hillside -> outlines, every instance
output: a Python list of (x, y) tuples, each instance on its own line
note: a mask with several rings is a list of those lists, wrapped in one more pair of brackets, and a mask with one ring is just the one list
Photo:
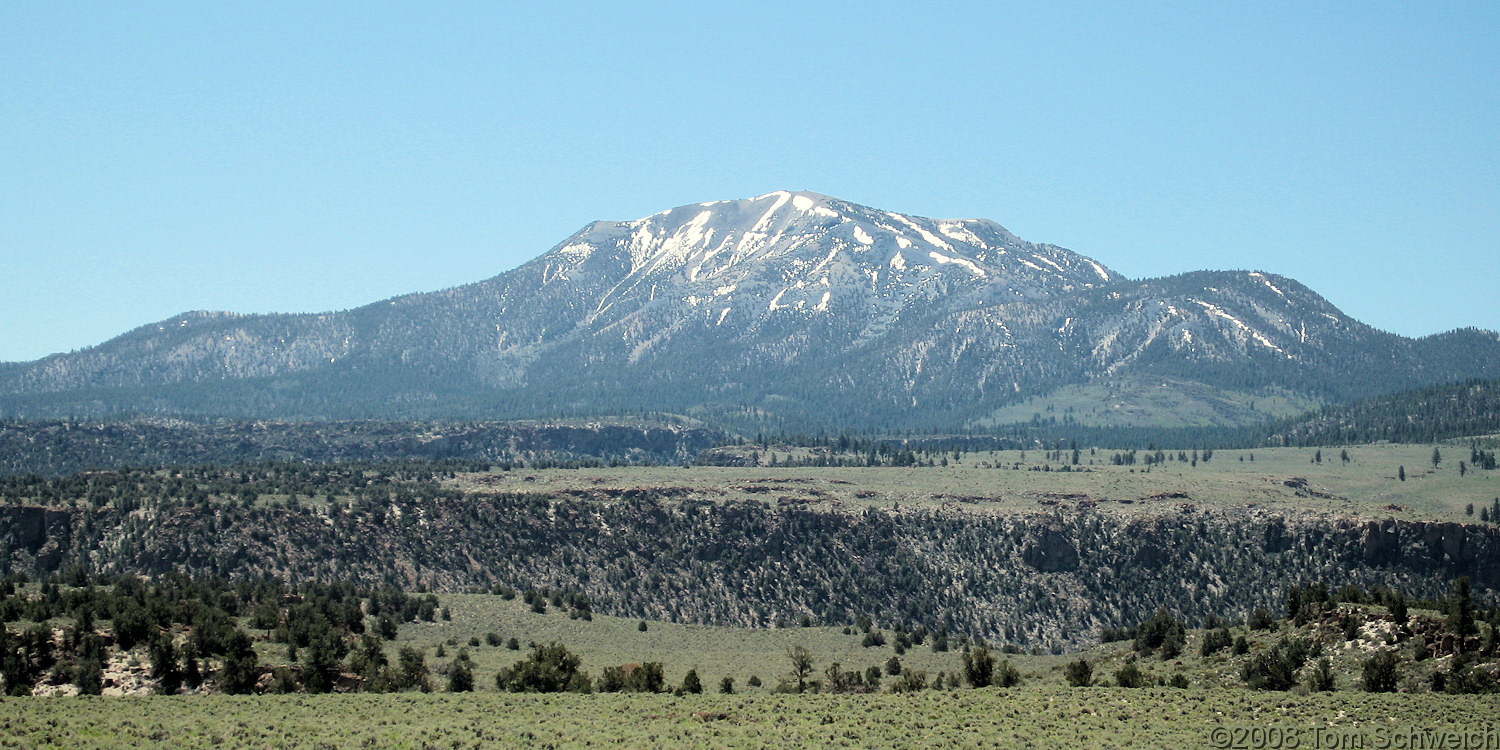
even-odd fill
[[(1269, 273), (1198, 271), (1162, 279), (1130, 280), (1088, 258), (1060, 247), (1026, 242), (988, 220), (937, 220), (883, 211), (812, 193), (778, 192), (750, 199), (683, 206), (630, 222), (594, 222), (529, 263), (476, 284), (387, 300), (353, 310), (309, 315), (241, 315), (198, 311), (149, 325), (87, 350), (0, 367), (0, 416), (31, 419), (149, 415), (203, 415), (256, 419), (503, 419), (670, 411), (745, 430), (946, 427), (1002, 422), (1016, 404), (1059, 389), (1158, 380), (1175, 402), (1211, 405), (1178, 410), (1189, 424), (1243, 424), (1262, 415), (1243, 407), (1250, 401), (1299, 406), (1343, 402), (1456, 379), (1500, 376), (1500, 336), (1468, 329), (1415, 340), (1380, 332), (1350, 318), (1297, 281)], [(1235, 393), (1227, 404), (1215, 405), (1218, 390)], [(1148, 414), (1132, 424), (1160, 424)]]
[(562, 462), (680, 463), (691, 460), (702, 451), (727, 440), (722, 432), (680, 420), (648, 419), (612, 419), (542, 423), (453, 423), (192, 421), (159, 419), (93, 422), (58, 421), (36, 422), (0, 422), (0, 476), (14, 474), (66, 475), (84, 470), (161, 465), (234, 464), (270, 461), (317, 462), (452, 460), (479, 468), (524, 462), (532, 465)]
[[(54, 480), (11, 478), (0, 485), (0, 562), (8, 570), (46, 574), (77, 562), (102, 573), (160, 574), (172, 570), (250, 581), (270, 574), (292, 581), (335, 579), (450, 592), (498, 586), (551, 588), (585, 593), (599, 614), (762, 628), (807, 616), (819, 622), (851, 622), (862, 615), (886, 623), (922, 624), (1029, 646), (1083, 643), (1101, 628), (1130, 625), (1165, 605), (1192, 619), (1277, 605), (1278, 592), (1301, 580), (1401, 587), (1416, 596), (1438, 596), (1460, 575), (1471, 576), (1479, 599), (1491, 602), (1500, 583), (1500, 525), (1475, 523), (1444, 489), (1461, 480), (1438, 470), (1399, 481), (1385, 475), (1397, 456), (1352, 466), (1384, 488), (1352, 502), (1335, 494), (1320, 476), (1350, 470), (1343, 464), (1323, 470), (1290, 453), (1301, 474), (1282, 476), (1267, 459), (1228, 463), (1229, 469), (1100, 465), (1088, 471), (1050, 472), (993, 468), (900, 470), (654, 469), (494, 473), (450, 478), (451, 467), (274, 464), (86, 474)], [(1231, 493), (1191, 478), (1196, 469), (1244, 474), (1244, 487)], [(1386, 493), (1430, 484), (1436, 498), (1407, 510)], [(1481, 499), (1489, 489), (1490, 477), (1470, 474), (1460, 481)]]
[(1431, 442), (1462, 437), (1500, 434), (1500, 380), (1470, 380), (1465, 382), (1445, 384), (1369, 399), (1342, 406), (1326, 407), (1311, 414), (1277, 423), (1268, 428), (1268, 443), (1286, 445), (1330, 445), (1381, 442)]

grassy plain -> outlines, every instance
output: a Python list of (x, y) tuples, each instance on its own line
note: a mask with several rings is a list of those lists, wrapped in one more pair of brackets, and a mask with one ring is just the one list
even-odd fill
[[(1258, 507), (1281, 511), (1346, 517), (1477, 522), (1476, 509), (1500, 496), (1500, 472), (1468, 471), (1461, 477), (1458, 462), (1470, 458), (1467, 443), (1438, 444), (1443, 459), (1436, 469), (1430, 464), (1434, 445), (1384, 444), (1326, 448), (1281, 448), (1215, 451), (1210, 462), (1168, 461), (1148, 467), (1138, 461), (1134, 466), (1112, 465), (1114, 451), (1082, 449), (1079, 464), (1062, 473), (1063, 462), (1035, 450), (965, 453), (957, 460), (949, 453), (947, 466), (898, 468), (678, 467), (519, 470), (461, 477), (455, 482), (467, 491), (567, 493), (606, 500), (632, 490), (669, 488), (686, 498), (724, 502), (752, 500), (801, 503), (824, 508), (902, 507), (951, 505), (969, 512), (1013, 512), (1074, 506), (1085, 497), (1107, 512), (1146, 513), (1169, 509), (1185, 502), (1210, 507)], [(770, 454), (807, 456), (807, 449), (779, 450), (774, 446), (760, 452), (766, 462)], [(1476, 516), (1465, 516), (1465, 506), (1473, 503)], [(1340, 461), (1341, 450), (1349, 453), (1349, 462)], [(1306, 487), (1288, 486), (1301, 479)], [(1404, 466), (1406, 481), (1397, 477)]]
[[(732, 677), (737, 693), (766, 694), (791, 673), (786, 651), (797, 645), (807, 649), (814, 659), (813, 679), (820, 679), (829, 664), (837, 662), (844, 671), (883, 667), (894, 655), (905, 671), (921, 670), (934, 679), (940, 672), (955, 676), (961, 673), (961, 640), (954, 638), (948, 651), (935, 651), (930, 640), (895, 654), (894, 633), (885, 630), (886, 644), (864, 648), (861, 630), (840, 625), (759, 629), (652, 622), (641, 632), (637, 620), (597, 615), (590, 621), (570, 618), (557, 609), (535, 614), (523, 602), (494, 595), (442, 595), (453, 620), (404, 625), (390, 648), (392, 659), (400, 646), (413, 646), (425, 652), (439, 676), (462, 647), (473, 661), (477, 690), (494, 691), (494, 673), (526, 656), (530, 643), (562, 643), (583, 660), (582, 668), (597, 678), (605, 667), (652, 661), (662, 662), (669, 687), (679, 684), (688, 669), (696, 670), (706, 691), (715, 692), (722, 677)], [(1386, 644), (1388, 633), (1376, 626), (1346, 641), (1336, 618), (1295, 628), (1284, 622), (1277, 630), (1251, 631), (1241, 623), (1230, 628), (1233, 636), (1245, 636), (1254, 654), (1287, 636), (1319, 641), (1336, 674), (1335, 690), (1356, 691), (1363, 660)], [(1001, 644), (990, 644), (998, 660), (1010, 661), (1028, 687), (1066, 687), (1065, 664), (1082, 656), (1093, 665), (1096, 685), (1110, 683), (1113, 672), (1135, 657), (1129, 642), (1114, 642), (1073, 653), (1053, 654), (1038, 650), (1009, 654), (997, 652)], [(1227, 649), (1206, 657), (1198, 655), (1203, 631), (1190, 630), (1183, 653), (1169, 661), (1147, 655), (1136, 662), (1152, 685), (1180, 675), (1196, 688), (1244, 688), (1241, 669), (1248, 657), (1231, 655)], [(1402, 669), (1401, 686), (1412, 692), (1428, 690), (1430, 673), (1448, 668), (1448, 657), (1409, 663)], [(1440, 628), (1443, 613), (1413, 608), (1412, 616)], [(517, 640), (520, 650), (487, 644), (486, 634)], [(1386, 610), (1370, 604), (1358, 607), (1374, 621)], [(747, 685), (752, 674), (763, 681), (759, 689)], [(883, 685), (888, 688), (893, 678), (885, 675)], [(435, 657), (441, 645), (445, 656)]]
[(1320, 728), (1326, 736), (1363, 736), (1367, 748), (1379, 734), (1416, 729), (1484, 729), (1500, 711), (1500, 699), (1490, 696), (1313, 694), (1309, 696), (1224, 690), (1128, 690), (1097, 688), (1022, 688), (924, 692), (910, 695), (800, 696), (533, 695), (492, 694), (155, 697), (136, 699), (0, 699), (0, 747), (57, 748), (109, 748), (132, 745), (171, 747), (403, 748), (564, 747), (1039, 747), (1054, 748), (1135, 747), (1215, 747), (1215, 728), (1274, 728), (1299, 732), (1302, 747), (1313, 747), (1311, 732)]

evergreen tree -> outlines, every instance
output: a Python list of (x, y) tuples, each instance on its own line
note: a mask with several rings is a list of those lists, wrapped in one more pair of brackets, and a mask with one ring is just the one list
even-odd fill
[(1362, 673), (1364, 690), (1368, 692), (1394, 692), (1397, 686), (1399, 675), (1399, 659), (1394, 651), (1383, 650), (1365, 660), (1362, 667)]
[(473, 671), (467, 660), (460, 659), (454, 661), (450, 666), (449, 673), (448, 690), (453, 693), (472, 692), (474, 685)]
[(158, 693), (165, 695), (172, 695), (177, 693), (181, 685), (182, 677), (176, 653), (170, 634), (153, 633), (148, 646), (151, 665), (150, 676), (159, 681)]
[(258, 658), (254, 650), (253, 644), (248, 636), (241, 631), (235, 630), (228, 640), (227, 652), (219, 673), (219, 684), (222, 691), (229, 694), (247, 694), (253, 691), (259, 678)]
[(1448, 615), (1445, 625), (1447, 630), (1455, 635), (1456, 651), (1465, 652), (1465, 639), (1478, 633), (1475, 621), (1471, 597), (1470, 584), (1468, 576), (1458, 578), (1449, 597), (1448, 608)]
[(964, 680), (973, 688), (982, 688), (990, 685), (994, 676), (995, 660), (987, 648), (980, 647), (972, 649), (966, 649), (962, 656), (962, 668)]
[(791, 665), (791, 674), (796, 681), (796, 692), (801, 693), (806, 691), (806, 678), (811, 674), (813, 665), (811, 653), (804, 647), (799, 645), (787, 648), (786, 655)]
[(398, 657), (394, 680), (394, 687), (399, 690), (417, 689), (424, 693), (430, 693), (433, 689), (425, 659), (425, 655), (422, 651), (410, 646), (402, 646), (398, 652)]

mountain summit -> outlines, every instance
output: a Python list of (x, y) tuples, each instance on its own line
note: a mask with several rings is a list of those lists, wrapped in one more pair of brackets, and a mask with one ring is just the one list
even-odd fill
[(1195, 272), (1165, 279), (1131, 281), (1089, 258), (1056, 246), (1029, 243), (985, 219), (937, 220), (883, 211), (814, 193), (778, 191), (754, 198), (682, 206), (630, 222), (593, 222), (540, 257), (478, 284), (392, 299), (341, 313), (247, 316), (199, 311), (143, 327), (91, 349), (0, 367), (0, 415), (28, 417), (157, 413), (290, 418), (376, 417), (496, 418), (670, 410), (741, 425), (891, 427), (969, 424), (1059, 388), (1151, 380), (1169, 388), (1280, 394), (1314, 402), (1340, 401), (1456, 378), (1500, 376), (1500, 343), (1493, 334), (1467, 330), (1414, 341), (1368, 328), (1291, 279), (1260, 272)]

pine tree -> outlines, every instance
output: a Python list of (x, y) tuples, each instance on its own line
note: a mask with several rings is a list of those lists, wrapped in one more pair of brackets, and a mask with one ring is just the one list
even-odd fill
[(1456, 636), (1456, 651), (1464, 652), (1464, 642), (1467, 637), (1479, 633), (1474, 618), (1469, 578), (1465, 576), (1457, 579), (1450, 595), (1446, 628)]
[(987, 648), (980, 647), (964, 651), (962, 657), (963, 673), (964, 679), (971, 687), (982, 688), (990, 685), (994, 674), (995, 660)]
[(449, 693), (472, 692), (474, 684), (473, 672), (466, 660), (455, 660), (450, 667), (448, 687)]

